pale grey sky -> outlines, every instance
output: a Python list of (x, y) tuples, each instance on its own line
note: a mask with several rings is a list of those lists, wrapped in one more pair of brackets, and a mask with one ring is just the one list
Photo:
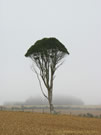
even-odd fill
[(30, 69), (31, 64), (31, 60), (24, 57), (24, 55), (29, 47), (33, 44), (38, 40), (45, 37), (55, 37), (59, 39), (66, 47), (69, 50), (70, 54), (65, 60), (65, 62), (56, 73), (56, 79), (54, 83), (54, 95), (62, 95), (73, 96), (81, 98), (86, 104), (101, 104), (101, 42), (101, 0), (0, 0), (0, 104), (6, 101), (23, 101), (32, 96), (39, 96), (43, 99), (36, 76)]

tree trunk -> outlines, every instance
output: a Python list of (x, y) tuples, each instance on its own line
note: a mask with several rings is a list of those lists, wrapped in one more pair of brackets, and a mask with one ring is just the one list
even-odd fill
[(52, 90), (48, 90), (48, 98), (50, 110), (50, 113), (54, 113), (54, 107), (52, 103)]

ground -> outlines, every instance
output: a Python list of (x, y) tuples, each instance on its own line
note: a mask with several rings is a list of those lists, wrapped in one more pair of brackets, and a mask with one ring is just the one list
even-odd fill
[(0, 135), (101, 135), (101, 119), (99, 118), (89, 118), (76, 116), (63, 114), (53, 115), (45, 113), (44, 114), (40, 113), (28, 112), (18, 112), (4, 111), (0, 111)]

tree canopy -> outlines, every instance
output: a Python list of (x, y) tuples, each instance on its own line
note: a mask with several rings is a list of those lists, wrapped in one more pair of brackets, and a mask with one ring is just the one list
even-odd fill
[(28, 57), (34, 53), (34, 54), (38, 53), (42, 53), (47, 51), (48, 50), (55, 50), (69, 54), (69, 53), (65, 47), (60, 41), (55, 38), (43, 38), (43, 39), (36, 41), (36, 43), (30, 47), (25, 55), (27, 57)]

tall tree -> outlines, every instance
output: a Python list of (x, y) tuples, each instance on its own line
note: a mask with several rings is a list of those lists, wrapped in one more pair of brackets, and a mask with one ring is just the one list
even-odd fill
[[(53, 83), (55, 72), (63, 62), (62, 60), (65, 56), (67, 53), (69, 56), (69, 53), (67, 49), (65, 47), (60, 41), (55, 38), (51, 37), (52, 38), (44, 38), (40, 40), (36, 41), (36, 43), (30, 47), (25, 55), (26, 57), (30, 57), (34, 63), (34, 65), (32, 67), (37, 76), (37, 77), (39, 81), (40, 87), (43, 94), (47, 99), (49, 103), (50, 109), (50, 113), (53, 113), (54, 111), (53, 102), (52, 104), (53, 92)], [(42, 80), (44, 84), (47, 89), (48, 93), (48, 95), (45, 94), (42, 87), (41, 83), (41, 79)], [(39, 69), (39, 70), (36, 70), (35, 66)], [(37, 72), (39, 71), (39, 73)]]

